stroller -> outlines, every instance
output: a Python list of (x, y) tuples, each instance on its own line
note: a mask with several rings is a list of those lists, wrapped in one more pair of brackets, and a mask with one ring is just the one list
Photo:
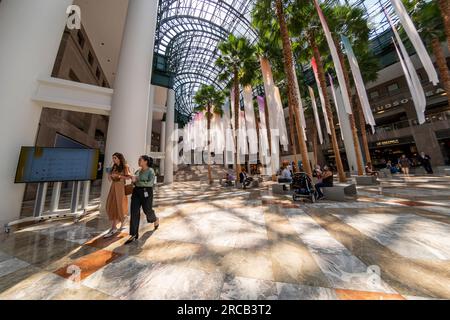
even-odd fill
[(316, 203), (316, 193), (314, 185), (313, 185), (311, 177), (307, 174), (303, 172), (299, 173), (294, 173), (293, 179), (291, 187), (294, 191), (293, 196), (293, 201), (296, 201), (301, 198), (305, 198), (309, 199), (312, 203)]

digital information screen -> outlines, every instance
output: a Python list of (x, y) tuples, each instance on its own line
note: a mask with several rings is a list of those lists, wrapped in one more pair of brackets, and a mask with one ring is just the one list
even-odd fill
[(87, 181), (96, 179), (99, 162), (99, 151), (94, 149), (55, 148), (26, 147), (22, 147), (20, 154), (19, 162), (16, 173), (15, 183), (34, 183), (53, 182), (76, 181)]

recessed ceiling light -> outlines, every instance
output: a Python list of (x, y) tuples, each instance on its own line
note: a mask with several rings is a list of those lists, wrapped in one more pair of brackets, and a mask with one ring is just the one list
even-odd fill
[(106, 44), (103, 42), (100, 44), (103, 46)]

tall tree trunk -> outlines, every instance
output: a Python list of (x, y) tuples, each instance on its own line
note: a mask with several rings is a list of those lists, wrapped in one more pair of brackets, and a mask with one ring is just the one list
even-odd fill
[[(291, 148), (293, 155), (294, 162), (297, 166), (298, 163), (297, 154), (297, 144), (295, 140), (295, 133), (294, 129), (295, 125), (294, 120), (291, 113), (289, 113), (289, 118), (288, 118), (290, 129)], [(293, 169), (294, 171), (294, 168)]]
[(207, 107), (207, 128), (208, 140), (207, 144), (208, 158), (208, 180), (210, 185), (212, 185), (213, 184), (211, 168), (211, 135), (210, 131), (211, 125), (211, 108), (209, 104)]
[[(268, 108), (267, 99), (268, 98), (264, 97), (265, 103), (265, 109), (264, 107), (265, 113), (264, 117), (265, 116), (267, 131), (269, 148), (269, 152), (271, 157), (272, 157), (272, 148), (271, 133), (269, 115)], [(277, 181), (277, 178), (275, 172), (272, 172), (272, 181)]]
[(362, 108), (360, 100), (358, 96), (355, 96), (355, 100), (354, 100), (357, 106), (358, 116), (361, 135), (363, 148), (364, 148), (365, 159), (367, 163), (372, 162), (371, 158), (370, 151), (368, 144), (366, 125), (365, 119)]
[(234, 74), (234, 101), (235, 107), (234, 105), (235, 111), (234, 109), (235, 125), (235, 160), (236, 168), (235, 166), (236, 174), (236, 181), (238, 181), (240, 172), (241, 172), (241, 167), (239, 161), (239, 157), (238, 153), (239, 149), (238, 142), (239, 141), (238, 136), (239, 127), (240, 113), (240, 101), (239, 97), (240, 95), (239, 88), (239, 84), (238, 71), (235, 67)]
[(440, 79), (447, 94), (447, 99), (450, 106), (450, 76), (445, 56), (443, 52), (440, 40), (436, 37), (433, 37), (431, 42), (432, 46), (433, 53), (436, 59), (436, 64), (437, 64), (440, 77)]
[(346, 177), (343, 166), (340, 154), (334, 123), (334, 118), (330, 103), (330, 100), (328, 94), (324, 70), (320, 53), (316, 43), (313, 35), (309, 37), (309, 41), (312, 48), (317, 65), (320, 84), (324, 98), (325, 102), (325, 107), (327, 111), (329, 124), (331, 133), (331, 139), (336, 161), (336, 165), (338, 173), (338, 178), (340, 182), (346, 182)]
[(314, 157), (313, 162), (313, 166), (317, 165), (318, 163), (318, 148), (317, 143), (318, 133), (317, 128), (314, 124), (313, 129), (312, 136), (313, 154)]
[(449, 0), (438, 0), (438, 5), (440, 9), (441, 13), (444, 23), (444, 27), (447, 40), (447, 45), (450, 52), (450, 5)]
[(308, 156), (308, 151), (303, 131), (300, 124), (300, 116), (299, 112), (300, 100), (298, 86), (298, 82), (295, 69), (293, 53), (288, 30), (284, 14), (283, 5), (283, 0), (275, 0), (276, 8), (276, 12), (279, 24), (283, 47), (284, 65), (287, 81), (289, 111), (295, 118), (296, 129), (299, 142), (303, 168), (306, 173), (312, 176), (312, 171)]
[[(353, 141), (354, 147), (357, 163), (357, 171), (359, 176), (362, 176), (364, 173), (363, 163), (361, 151), (359, 144), (359, 142), (356, 125), (355, 120), (354, 113), (356, 109), (353, 105), (352, 101), (353, 101), (351, 93), (350, 79), (348, 70), (345, 61), (344, 56), (340, 44), (334, 38), (335, 45), (337, 49), (340, 61), (342, 67), (347, 88), (347, 93), (341, 92), (343, 94), (347, 94), (351, 104), (352, 114), (349, 115), (349, 119), (352, 132)], [(342, 91), (342, 87), (341, 90)]]

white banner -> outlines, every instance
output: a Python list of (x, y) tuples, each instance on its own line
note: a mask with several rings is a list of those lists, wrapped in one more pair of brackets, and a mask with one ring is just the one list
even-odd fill
[(325, 100), (319, 78), (317, 64), (314, 58), (313, 58), (311, 62), (311, 66), (312, 66), (315, 77), (316, 83), (318, 90), (320, 100), (324, 117), (325, 121), (326, 129), (328, 134), (331, 135), (331, 129), (329, 123)]
[(343, 43), (346, 50), (353, 77), (362, 108), (366, 123), (370, 125), (372, 129), (372, 133), (375, 133), (375, 128), (376, 124), (371, 107), (369, 102), (361, 73), (358, 62), (354, 53), (352, 47), (348, 38), (342, 35), (341, 34), (341, 39)]
[(308, 88), (310, 95), (313, 111), (317, 130), (320, 143), (321, 144), (323, 144), (323, 137), (321, 125), (316, 102), (315, 98), (314, 91), (311, 87), (308, 86)]
[(254, 108), (253, 101), (253, 92), (251, 86), (245, 86), (243, 93), (244, 100), (245, 116), (247, 130), (247, 134), (249, 145), (249, 155), (257, 155), (258, 151), (258, 140), (256, 128), (256, 124)]
[[(339, 86), (343, 92), (348, 92), (349, 88), (347, 88), (342, 66), (339, 57), (336, 46), (335, 45), (334, 40), (330, 31), (325, 17), (321, 9), (317, 0), (313, 0), (320, 19), (326, 38), (328, 44), (335, 68), (336, 73), (338, 80)], [(348, 114), (352, 114), (351, 106), (349, 98), (347, 94), (343, 94), (344, 105), (345, 109)]]
[(401, 0), (390, 0), (391, 3), (403, 27), (415, 49), (422, 63), (430, 81), (436, 86), (439, 82), (438, 76), (432, 61), (414, 24), (407, 12)]
[(336, 93), (332, 77), (329, 73), (328, 75), (330, 83), (331, 92), (332, 92), (333, 99), (337, 113), (339, 125), (340, 126), (341, 138), (343, 141), (344, 139), (344, 137), (342, 125), (340, 113), (340, 108), (337, 100)]

